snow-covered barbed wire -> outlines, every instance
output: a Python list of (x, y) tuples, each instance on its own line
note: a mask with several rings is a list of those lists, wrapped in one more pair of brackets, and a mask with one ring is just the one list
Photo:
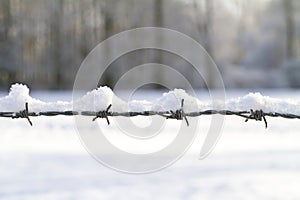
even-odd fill
[[(29, 117), (46, 116), (55, 116), (59, 115), (68, 116), (80, 115), (87, 116), (92, 116), (94, 121), (98, 118), (105, 118), (110, 125), (109, 118), (119, 116), (125, 117), (144, 116), (149, 116), (158, 115), (167, 119), (185, 120), (189, 126), (188, 117), (197, 117), (205, 115), (233, 115), (245, 118), (246, 123), (249, 120), (264, 121), (266, 129), (267, 125), (266, 116), (271, 117), (280, 117), (290, 119), (300, 119), (300, 111), (296, 109), (299, 108), (300, 102), (291, 99), (287, 100), (277, 99), (261, 95), (260, 93), (251, 93), (243, 97), (227, 100), (224, 105), (215, 105), (213, 106), (221, 109), (212, 109), (212, 103), (202, 101), (187, 94), (184, 90), (176, 89), (165, 94), (154, 102), (149, 102), (145, 100), (137, 101), (136, 100), (126, 103), (114, 95), (113, 91), (107, 87), (101, 87), (89, 92), (81, 98), (71, 102), (65, 102), (61, 101), (55, 102), (45, 102), (32, 98), (29, 94), (29, 90), (26, 85), (18, 84), (11, 85), (10, 94), (0, 99), (0, 113), (0, 117), (4, 117), (16, 119), (25, 117), (32, 126), (32, 123)], [(73, 103), (76, 104), (76, 109), (74, 109)]]

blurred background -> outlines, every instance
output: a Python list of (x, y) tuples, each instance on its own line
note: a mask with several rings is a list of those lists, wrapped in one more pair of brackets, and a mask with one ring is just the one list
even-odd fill
[[(32, 97), (48, 102), (60, 100), (71, 101), (73, 84), (78, 68), (89, 52), (102, 41), (111, 36), (128, 29), (151, 26), (164, 27), (182, 32), (202, 44), (215, 61), (224, 79), (227, 97), (234, 98), (245, 95), (250, 91), (259, 91), (263, 94), (280, 99), (281, 105), (285, 104), (287, 98), (293, 98), (288, 102), (300, 102), (300, 91), (288, 88), (300, 88), (300, 0), (47, 0), (0, 0), (0, 97), (5, 96), (11, 84), (17, 82), (25, 83), (32, 91)], [(39, 199), (54, 199), (61, 200), (102, 199), (106, 200), (125, 199), (151, 200), (156, 199), (176, 200), (223, 199), (248, 199), (269, 200), (280, 199), (291, 200), (300, 199), (299, 187), (300, 183), (300, 122), (296, 120), (268, 117), (268, 129), (264, 129), (264, 123), (251, 120), (245, 124), (243, 119), (229, 115), (223, 127), (222, 136), (212, 154), (204, 160), (199, 161), (199, 153), (207, 133), (213, 126), (208, 116), (199, 118), (198, 134), (190, 148), (181, 159), (170, 167), (156, 173), (138, 176), (121, 174), (98, 163), (87, 151), (79, 136), (73, 118), (65, 116), (49, 117), (31, 117), (34, 126), (32, 128), (25, 119), (16, 120), (0, 118), (0, 200)], [(179, 56), (161, 50), (145, 49), (131, 52), (116, 59), (99, 79), (99, 84), (113, 87), (123, 74), (137, 65), (154, 62), (165, 64), (177, 70), (188, 79), (195, 89), (200, 89), (198, 93), (202, 100), (207, 100), (203, 89), (207, 86), (190, 64)], [(123, 138), (128, 136), (119, 127), (114, 118), (110, 118), (111, 125), (107, 127), (106, 120), (97, 120), (101, 129), (110, 140), (121, 147), (135, 148), (137, 152), (148, 148), (141, 143), (128, 143)], [(166, 137), (151, 148), (161, 149), (168, 141), (172, 141), (181, 123), (176, 120), (168, 120), (159, 133)], [(154, 82), (169, 82), (174, 80), (165, 73), (153, 70), (150, 74), (142, 72), (136, 79), (142, 79), (146, 76), (151, 76)], [(136, 99), (151, 100), (161, 96), (161, 91), (137, 93)], [(203, 59), (203, 65), (210, 88), (216, 86), (215, 77)], [(107, 56), (124, 44), (116, 44), (107, 47)], [(23, 92), (11, 104), (24, 99)], [(139, 117), (133, 121), (143, 125)], [(152, 137), (148, 144), (152, 144), (156, 137)], [(1, 98), (7, 103), (7, 97)]]
[[(166, 0), (53, 0), (46, 1), (31, 0), (0, 0), (0, 89), (7, 89), (13, 82), (22, 82), (28, 84), (31, 89), (72, 89), (77, 70), (85, 57), (100, 42), (113, 35), (126, 30), (139, 27), (152, 26), (164, 27), (179, 31), (191, 37), (200, 43), (214, 59), (220, 70), (227, 88), (281, 88), (300, 87), (300, 1), (294, 0)], [(196, 89), (205, 87), (204, 82), (195, 77), (191, 66), (180, 58), (167, 52), (149, 49), (129, 53), (116, 60), (99, 80), (101, 85), (113, 86), (123, 73), (137, 65), (152, 62), (167, 64), (182, 72)], [(169, 79), (166, 75), (153, 70), (152, 75), (154, 81)], [(209, 78), (208, 84), (214, 87), (214, 74), (207, 70)], [(108, 53), (119, 46), (108, 47)]]

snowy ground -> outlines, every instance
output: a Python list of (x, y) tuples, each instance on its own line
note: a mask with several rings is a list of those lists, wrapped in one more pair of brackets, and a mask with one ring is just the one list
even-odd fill
[[(156, 173), (143, 175), (135, 175), (123, 174), (104, 167), (88, 154), (81, 143), (75, 130), (73, 117), (44, 117), (32, 118), (34, 126), (30, 127), (26, 120), (0, 119), (0, 199), (99, 199), (103, 200), (110, 199), (193, 199), (197, 200), (202, 199), (281, 199), (300, 199), (299, 187), (300, 183), (300, 120), (292, 120), (277, 118), (268, 118), (269, 129), (265, 129), (263, 122), (250, 121), (246, 123), (239, 117), (227, 117), (225, 123), (222, 136), (212, 154), (204, 160), (198, 160), (200, 149), (203, 142), (204, 134), (208, 128), (210, 118), (201, 116), (198, 136), (190, 149), (183, 158), (170, 167)], [(300, 91), (264, 91), (264, 94), (279, 98), (288, 97), (300, 100)], [(55, 100), (71, 100), (67, 96), (57, 93), (33, 93), (32, 95), (47, 102), (47, 96)], [(227, 94), (231, 97), (244, 96), (247, 92), (241, 91)], [(103, 121), (103, 128), (113, 129), (114, 124), (112, 120), (112, 125), (108, 127)], [(179, 122), (175, 119), (170, 122), (176, 127)]]

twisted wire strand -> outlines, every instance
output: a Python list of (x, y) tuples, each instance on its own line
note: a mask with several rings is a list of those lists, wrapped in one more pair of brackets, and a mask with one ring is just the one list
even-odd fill
[(177, 110), (163, 111), (158, 111), (124, 112), (115, 112), (109, 111), (112, 106), (110, 103), (106, 110), (96, 112), (94, 111), (53, 111), (33, 112), (29, 112), (28, 105), (27, 101), (25, 104), (25, 109), (18, 112), (0, 112), (0, 117), (16, 119), (21, 118), (25, 118), (29, 123), (32, 127), (32, 122), (29, 117), (48, 116), (76, 116), (74, 115), (91, 116), (95, 118), (91, 119), (94, 121), (98, 118), (105, 118), (109, 126), (110, 123), (108, 116), (109, 117), (115, 117), (119, 116), (123, 117), (146, 116), (152, 116), (157, 115), (169, 119), (185, 120), (188, 127), (189, 126), (188, 117), (198, 117), (204, 115), (217, 115), (215, 114), (224, 115), (233, 115), (244, 118), (246, 123), (249, 120), (264, 121), (266, 129), (268, 127), (266, 117), (279, 117), (289, 119), (300, 119), (300, 115), (292, 114), (288, 113), (268, 112), (264, 112), (261, 110), (240, 111), (224, 110), (207, 110), (195, 112), (191, 112), (187, 113), (183, 111), (184, 99), (182, 99), (181, 108)]

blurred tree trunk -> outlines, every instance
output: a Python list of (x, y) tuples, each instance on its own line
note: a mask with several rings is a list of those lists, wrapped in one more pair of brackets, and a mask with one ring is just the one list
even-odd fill
[(99, 6), (99, 2), (98, 0), (94, 0), (92, 1), (93, 11), (93, 31), (94, 39), (96, 42), (99, 37), (99, 27), (96, 25), (98, 25), (97, 23), (99, 16), (98, 14), (101, 7)]
[(0, 56), (1, 54), (0, 61), (0, 83), (6, 85), (10, 84), (9, 83), (14, 81), (16, 72), (16, 63), (15, 54), (13, 46), (13, 39), (10, 33), (10, 30), (12, 26), (11, 5), (11, 4), (10, 0), (1, 0), (0, 3), (0, 10), (1, 14), (0, 23)]
[(154, 22), (155, 26), (159, 27), (163, 27), (163, 0), (155, 0), (154, 3)]
[(0, 36), (1, 42), (7, 40), (8, 38), (9, 33), (9, 29), (11, 24), (10, 21), (11, 23), (10, 5), (10, 0), (1, 0), (0, 3), (0, 7), (2, 15), (1, 22)]
[[(214, 9), (213, 6), (213, 0), (205, 0), (204, 16), (202, 17), (206, 20), (201, 21), (202, 16), (199, 15), (199, 2), (198, 0), (194, 0), (193, 3), (194, 9), (196, 13), (196, 26), (200, 35), (202, 41), (203, 47), (211, 57), (213, 60), (213, 53), (211, 37), (212, 32), (213, 16)], [(205, 57), (204, 63), (206, 68), (206, 75), (207, 76), (203, 77), (208, 88), (214, 88), (214, 76), (212, 68), (213, 67), (211, 62), (209, 58)]]
[(51, 50), (51, 54), (50, 58), (54, 59), (51, 61), (54, 68), (54, 89), (60, 89), (64, 87), (63, 83), (64, 83), (63, 71), (63, 67), (68, 68), (68, 66), (63, 66), (62, 61), (63, 47), (62, 42), (62, 35), (61, 31), (62, 25), (61, 26), (62, 20), (63, 4), (63, 0), (54, 0), (56, 1), (52, 1), (52, 6), (53, 12), (52, 12), (50, 28)]
[[(164, 26), (164, 22), (163, 15), (164, 15), (163, 10), (164, 9), (163, 4), (163, 0), (154, 0), (154, 27), (162, 27)], [(163, 51), (156, 50), (154, 51), (155, 59), (154, 57), (155, 62), (159, 64), (163, 64)], [(155, 77), (154, 78), (159, 82), (163, 82), (164, 76), (163, 72), (159, 70), (158, 69), (155, 73)], [(158, 34), (155, 39), (157, 44), (159, 44), (163, 43), (163, 39), (160, 34)]]
[(286, 59), (291, 59), (295, 58), (294, 41), (295, 43), (295, 26), (294, 15), (293, 0), (282, 0), (283, 4), (285, 17), (286, 31)]
[[(211, 35), (212, 34), (213, 14), (214, 10), (213, 5), (213, 0), (206, 0), (205, 3), (205, 15), (206, 19), (204, 25), (204, 34), (205, 36), (204, 47), (209, 55), (210, 55), (212, 59), (214, 59), (212, 46)], [(206, 83), (208, 88), (214, 88), (214, 76), (213, 72), (212, 67), (214, 67), (209, 59), (206, 59), (207, 73), (207, 83)]]
[(8, 66), (10, 65), (5, 62), (10, 60), (10, 47), (9, 49), (11, 39), (9, 35), (9, 30), (11, 26), (11, 21), (10, 4), (10, 0), (3, 0), (1, 1), (0, 2), (0, 11), (2, 16), (0, 19), (0, 42), (1, 48), (0, 50), (2, 55), (4, 54), (3, 58), (0, 58), (1, 65), (7, 65), (3, 67), (10, 67)]
[[(105, 0), (105, 2), (104, 0), (100, 6), (103, 20), (103, 28), (104, 36), (103, 40), (105, 40), (111, 36), (113, 34), (114, 22), (113, 10), (114, 10), (113, 6), (117, 6), (117, 1), (115, 1)], [(103, 80), (104, 84), (112, 88), (113, 88), (113, 79), (114, 79), (113, 75), (110, 74), (103, 77)], [(110, 58), (111, 54), (112, 47), (108, 46), (105, 46), (105, 56)], [(98, 86), (99, 87), (101, 83), (100, 82), (101, 77), (99, 77), (99, 81)]]

